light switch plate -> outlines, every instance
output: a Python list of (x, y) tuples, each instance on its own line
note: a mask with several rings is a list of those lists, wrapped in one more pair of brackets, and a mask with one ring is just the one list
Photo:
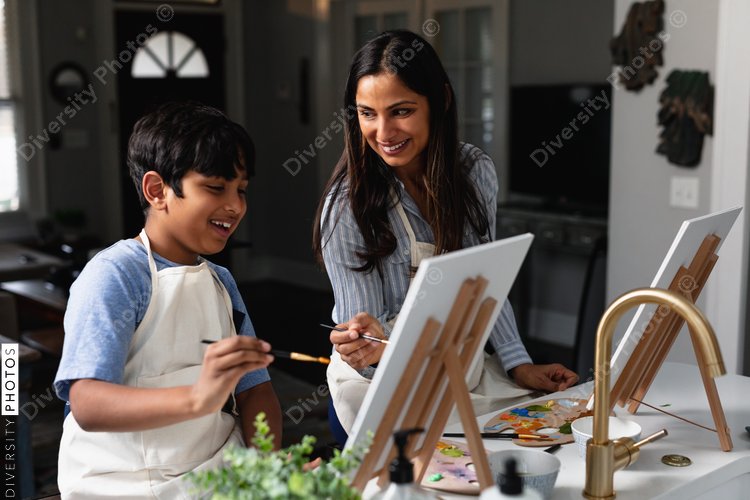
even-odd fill
[(699, 200), (699, 179), (696, 177), (685, 177), (671, 176), (670, 195), (670, 206), (680, 208), (698, 208)]

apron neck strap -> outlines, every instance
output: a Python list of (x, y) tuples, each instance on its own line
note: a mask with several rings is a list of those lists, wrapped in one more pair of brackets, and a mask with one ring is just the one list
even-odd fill
[(417, 243), (415, 234), (410, 223), (409, 222), (402, 205), (396, 193), (395, 189), (391, 186), (390, 193), (396, 210), (403, 223), (408, 234), (409, 238), (412, 248), (415, 248)]
[(152, 285), (152, 292), (157, 289), (158, 282), (157, 267), (154, 260), (150, 245), (150, 242), (144, 227), (140, 233), (140, 236), (147, 251), (149, 264), (149, 268), (151, 273)]
[[(217, 273), (208, 265), (208, 261), (199, 255), (198, 264), (203, 265), (207, 268), (215, 283), (218, 287), (222, 295), (229, 314), (232, 332), (236, 333), (232, 318), (232, 310), (231, 299), (226, 288), (221, 281)], [(147, 251), (152, 282), (152, 297), (155, 290), (157, 290), (158, 284), (158, 272), (151, 248), (149, 239), (144, 227), (139, 234)]]

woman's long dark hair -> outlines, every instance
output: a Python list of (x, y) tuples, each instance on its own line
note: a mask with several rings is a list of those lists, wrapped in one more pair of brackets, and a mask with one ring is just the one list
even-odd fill
[[(380, 265), (382, 259), (392, 254), (398, 245), (388, 219), (388, 211), (393, 205), (389, 189), (397, 184), (392, 169), (368, 144), (360, 128), (356, 108), (356, 95), (359, 79), (372, 75), (381, 75), (386, 78), (397, 78), (410, 90), (427, 98), (430, 112), (428, 143), (424, 152), (423, 186), (427, 193), (427, 213), (423, 215), (429, 223), (433, 232), (437, 255), (462, 248), (465, 222), (481, 236), (488, 234), (489, 227), (486, 203), (469, 178), (470, 161), (465, 166), (459, 163), (458, 124), (456, 98), (448, 77), (434, 48), (421, 37), (407, 30), (385, 31), (365, 45), (353, 58), (344, 93), (345, 127), (345, 149), (328, 183), (318, 208), (314, 227), (313, 246), (317, 261), (323, 266), (322, 250), (324, 229), (331, 223), (331, 213), (340, 198), (346, 197), (365, 242), (366, 250), (356, 254), (365, 264), (352, 270), (368, 273)], [(330, 194), (331, 200), (324, 215), (324, 207)]]

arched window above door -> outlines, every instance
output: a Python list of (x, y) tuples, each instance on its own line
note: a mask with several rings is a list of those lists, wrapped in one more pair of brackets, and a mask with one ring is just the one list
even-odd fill
[(169, 73), (173, 72), (177, 78), (207, 78), (209, 74), (209, 69), (204, 53), (192, 39), (182, 33), (163, 31), (153, 36), (138, 50), (133, 61), (131, 73), (133, 78), (166, 78)]

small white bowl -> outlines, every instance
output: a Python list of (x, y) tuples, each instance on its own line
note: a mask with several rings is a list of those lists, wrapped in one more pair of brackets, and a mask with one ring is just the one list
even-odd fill
[(561, 465), (560, 460), (551, 454), (540, 450), (528, 449), (510, 449), (492, 453), (487, 456), (494, 481), (497, 485), (500, 474), (505, 473), (506, 461), (511, 458), (515, 459), (517, 463), (517, 471), (521, 477), (524, 488), (532, 488), (539, 492), (543, 499), (547, 500), (551, 494)]
[[(608, 439), (613, 440), (624, 437), (628, 437), (637, 442), (640, 438), (642, 429), (640, 425), (630, 420), (617, 417), (609, 416), (609, 422)], [(587, 441), (593, 437), (593, 417), (585, 417), (574, 421), (571, 426), (573, 433), (575, 442), (578, 448), (579, 454), (584, 461), (586, 460), (586, 451)]]

